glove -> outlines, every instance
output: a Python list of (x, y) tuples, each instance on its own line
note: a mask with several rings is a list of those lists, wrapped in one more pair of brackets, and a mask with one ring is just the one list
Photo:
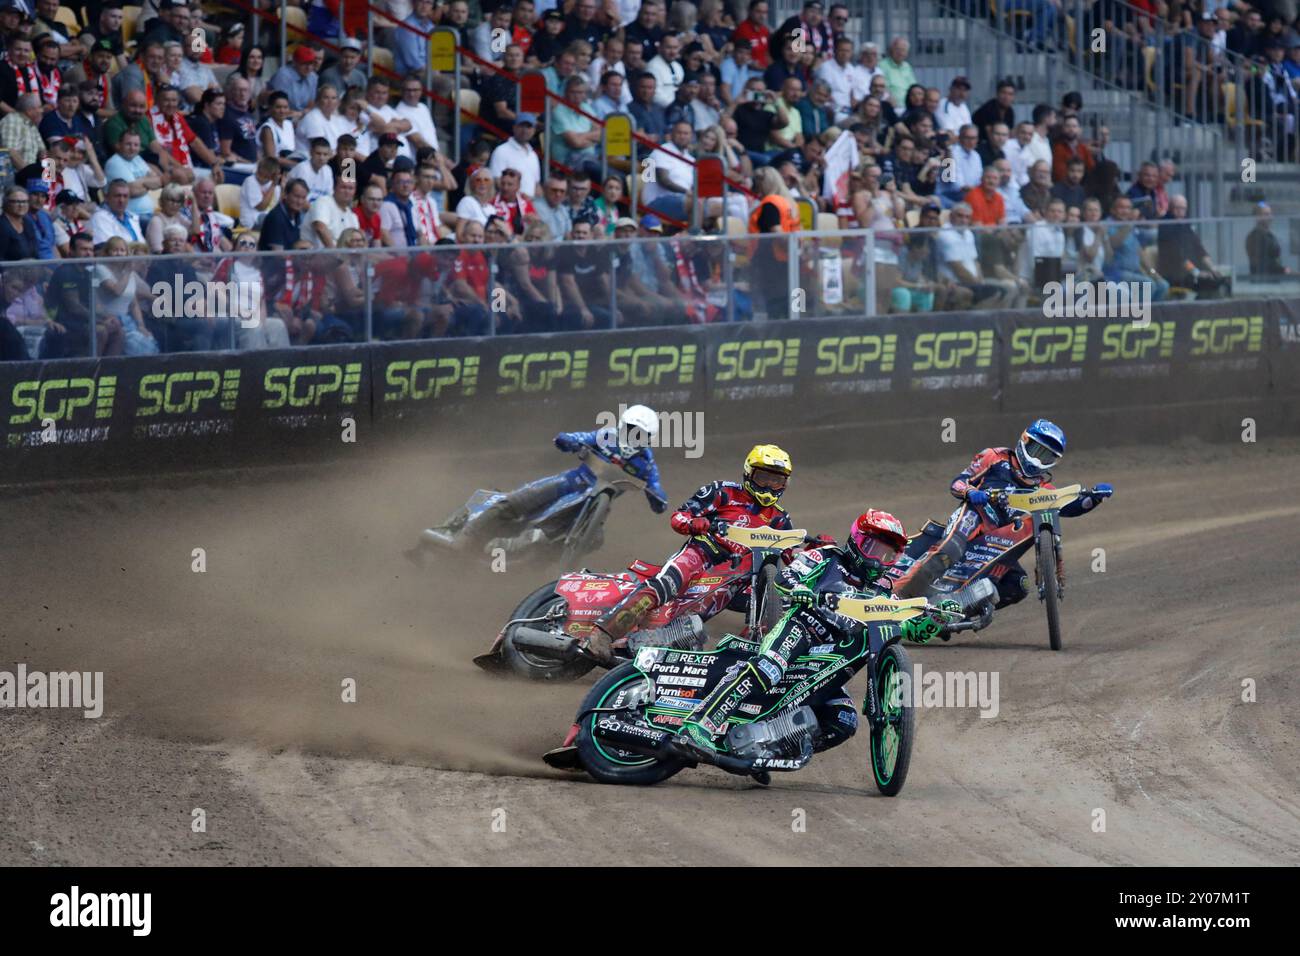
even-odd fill
[(959, 615), (963, 613), (962, 605), (954, 600), (946, 599), (939, 603), (938, 607), (943, 611), (957, 614)]
[(1091, 496), (1098, 499), (1106, 499), (1113, 495), (1113, 488), (1111, 484), (1107, 483), (1099, 483), (1092, 490)]
[(701, 516), (696, 516), (689, 520), (689, 529), (692, 534), (697, 535), (707, 533), (710, 529), (711, 523), (708, 518)]
[(662, 514), (666, 509), (666, 503), (663, 501), (650, 495), (647, 495), (647, 500), (652, 511), (656, 514)]
[(919, 644), (925, 644), (941, 634), (943, 629), (943, 624), (933, 616), (927, 615), (905, 620), (900, 626), (900, 631), (904, 639)]
[(558, 449), (565, 452), (573, 452), (579, 447), (579, 443), (575, 441), (566, 433), (561, 433), (556, 435), (554, 442)]
[(811, 542), (809, 546), (815, 548), (836, 547), (836, 540), (831, 536), (826, 534), (818, 534)]
[(709, 529), (712, 534), (720, 538), (725, 537), (729, 526), (728, 522), (721, 519), (714, 519), (711, 524)]
[(805, 585), (801, 584), (793, 589), (790, 593), (789, 598), (791, 604), (802, 607), (813, 607), (817, 602), (817, 594), (810, 588)]
[(967, 494), (967, 499), (968, 503), (975, 507), (982, 507), (988, 503), (989, 499), (988, 493), (979, 489), (972, 489)]

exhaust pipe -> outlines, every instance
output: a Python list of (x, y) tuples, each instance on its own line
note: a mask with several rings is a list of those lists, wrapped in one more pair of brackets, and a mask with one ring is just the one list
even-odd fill
[(515, 628), (511, 639), (516, 647), (548, 657), (565, 661), (572, 659), (578, 655), (578, 639), (566, 634), (542, 630), (522, 625)]

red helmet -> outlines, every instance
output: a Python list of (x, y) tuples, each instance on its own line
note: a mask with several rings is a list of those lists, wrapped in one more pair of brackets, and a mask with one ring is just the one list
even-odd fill
[(907, 535), (901, 522), (890, 513), (870, 508), (853, 522), (845, 546), (851, 569), (859, 577), (868, 582), (874, 582), (882, 576), (886, 567), (893, 564), (897, 556), (907, 545)]

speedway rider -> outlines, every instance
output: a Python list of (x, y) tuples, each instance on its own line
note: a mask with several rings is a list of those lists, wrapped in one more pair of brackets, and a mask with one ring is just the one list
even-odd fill
[[(854, 634), (865, 625), (834, 612), (835, 596), (876, 597), (889, 594), (889, 580), (884, 574), (908, 541), (902, 525), (892, 514), (870, 508), (854, 520), (843, 548), (829, 546), (803, 552), (779, 572), (776, 586), (796, 610), (764, 638), (757, 655), (736, 664), (683, 722), (681, 745), (686, 748), (715, 749), (728, 728), (728, 720), (749, 703), (762, 698), (782, 679), (789, 664), (818, 645), (839, 643), (841, 634)], [(808, 700), (819, 724), (812, 743), (814, 752), (837, 746), (853, 736), (858, 726), (857, 709), (842, 688), (855, 672), (861, 659), (845, 661), (842, 674)], [(899, 626), (904, 638), (923, 644), (942, 632), (943, 618), (933, 613), (904, 620)], [(960, 611), (958, 603), (948, 600), (939, 606), (946, 611)]]
[(789, 516), (778, 503), (792, 472), (790, 456), (775, 444), (756, 445), (745, 458), (742, 483), (719, 480), (703, 486), (670, 517), (671, 529), (690, 538), (662, 567), (658, 574), (638, 587), (596, 621), (585, 649), (606, 665), (613, 660), (611, 644), (633, 631), (646, 614), (683, 592), (691, 582), (712, 567), (744, 552), (743, 546), (729, 544), (722, 536), (730, 523), (743, 527), (770, 527), (785, 531), (793, 528)]
[[(1015, 515), (991, 497), (989, 491), (1052, 488), (1050, 471), (1062, 459), (1067, 441), (1061, 428), (1046, 419), (1037, 419), (1024, 430), (1014, 448), (999, 447), (983, 449), (951, 483), (950, 492), (962, 503), (953, 513), (940, 540), (894, 583), (894, 594), (901, 597), (924, 595), (931, 584), (964, 557), (969, 542), (983, 521), (988, 528), (1001, 528), (1015, 521)], [(1018, 602), (1027, 595), (1027, 574), (1018, 566), (998, 566), (990, 576), (998, 587), (1001, 606)], [(1062, 517), (1075, 517), (1091, 510), (1114, 493), (1111, 484), (1101, 483), (1089, 492), (1059, 510)], [(1063, 569), (1058, 567), (1058, 575), (1063, 582)]]
[[(479, 548), (518, 522), (538, 512), (563, 497), (591, 486), (596, 481), (593, 472), (583, 463), (567, 471), (532, 481), (510, 492), (470, 518), (456, 536), (429, 530), (423, 532), (422, 541), (461, 551)], [(623, 410), (616, 427), (579, 432), (561, 432), (554, 437), (554, 444), (562, 451), (572, 453), (591, 445), (612, 458), (619, 458), (626, 468), (646, 483), (645, 493), (652, 511), (662, 513), (667, 507), (651, 445), (658, 431), (658, 415), (646, 405), (634, 405)], [(493, 541), (508, 553), (518, 551), (535, 543), (543, 536), (540, 529), (528, 528), (508, 539)]]

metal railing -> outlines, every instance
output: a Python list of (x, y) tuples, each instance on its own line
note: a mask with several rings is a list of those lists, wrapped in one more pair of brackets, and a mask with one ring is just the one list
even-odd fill
[[(866, 316), (983, 309), (1043, 308), (1086, 283), (1141, 285), (1154, 302), (1217, 298), (1300, 297), (1300, 218), (1244, 218), (988, 227), (955, 238), (951, 228), (871, 231), (862, 229), (768, 235), (688, 235), (636, 239), (425, 247), (414, 249), (331, 249), (197, 256), (118, 257), (5, 264), (2, 271), (6, 313), (33, 359), (298, 345), (455, 336), (483, 336), (716, 322)], [(959, 267), (963, 247), (979, 265)], [(1124, 247), (1125, 225), (1133, 226), (1134, 242)]]

